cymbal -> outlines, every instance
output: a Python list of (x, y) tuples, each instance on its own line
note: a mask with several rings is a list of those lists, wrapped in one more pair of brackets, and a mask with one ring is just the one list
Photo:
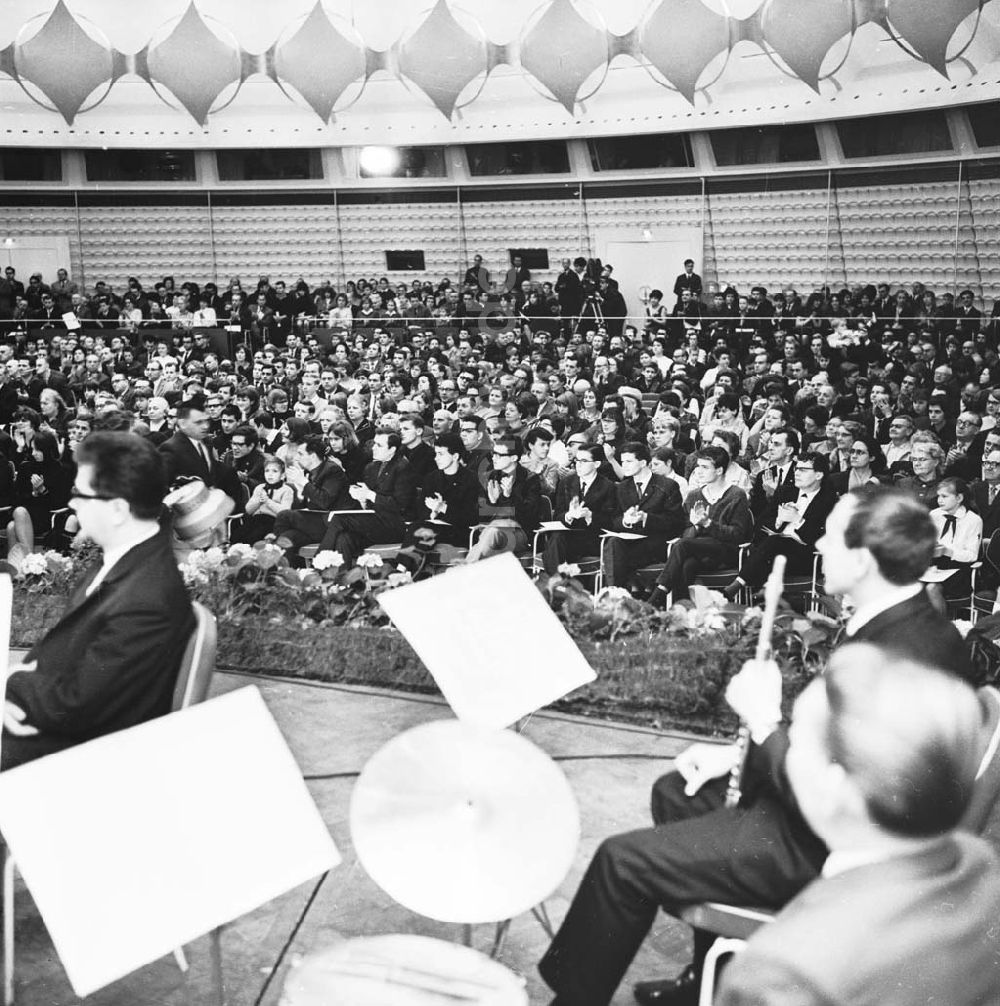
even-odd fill
[(280, 1006), (329, 1006), (333, 1003), (349, 1003), (353, 1006), (383, 1006), (390, 1002), (395, 1006), (453, 1006), (463, 1002), (473, 1006), (528, 1006), (524, 980), (504, 966), (473, 949), (438, 939), (412, 934), (388, 934), (347, 940), (293, 962), (283, 988)]
[(576, 800), (566, 778), (554, 761), (528, 740), (512, 731), (483, 729), (454, 719), (423, 724), (393, 738), (368, 761), (353, 790), (350, 811), (351, 836), (360, 861), (373, 880), (397, 902), (417, 913), (441, 921), (461, 923), (493, 922), (512, 918), (541, 902), (562, 882), (572, 863), (581, 830)]

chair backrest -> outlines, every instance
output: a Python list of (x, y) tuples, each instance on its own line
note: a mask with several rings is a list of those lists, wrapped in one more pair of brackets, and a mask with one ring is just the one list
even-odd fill
[(174, 712), (205, 700), (215, 666), (217, 639), (216, 617), (200, 602), (192, 602), (197, 625), (191, 635), (182, 660), (175, 687), (172, 708)]

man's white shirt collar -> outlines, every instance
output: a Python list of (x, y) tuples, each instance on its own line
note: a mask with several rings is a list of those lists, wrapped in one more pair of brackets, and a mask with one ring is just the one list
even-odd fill
[(853, 636), (865, 625), (872, 621), (880, 614), (894, 606), (919, 595), (923, 589), (923, 584), (919, 582), (910, 585), (888, 589), (878, 600), (859, 607), (846, 623), (846, 632), (848, 636)]

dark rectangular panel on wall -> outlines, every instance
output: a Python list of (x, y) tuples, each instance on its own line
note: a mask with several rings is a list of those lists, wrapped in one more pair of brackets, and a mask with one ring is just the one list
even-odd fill
[(440, 146), (421, 147), (362, 148), (359, 154), (359, 173), (362, 178), (394, 177), (399, 178), (426, 178), (446, 176), (445, 149)]
[(664, 168), (690, 167), (695, 164), (688, 134), (680, 133), (595, 138), (588, 141), (592, 167), (596, 171), (634, 170)]
[(423, 250), (385, 250), (386, 270), (391, 271), (425, 271), (425, 259)]
[(567, 145), (563, 140), (545, 140), (541, 141), (517, 141), (469, 145), (465, 147), (470, 173), (474, 176), (495, 176), (568, 173), (570, 169)]
[(793, 125), (750, 127), (712, 131), (709, 135), (716, 163), (721, 166), (786, 163), (800, 161), (819, 161), (820, 155), (815, 128), (810, 124), (791, 124)]
[(857, 118), (837, 121), (836, 126), (845, 157), (854, 158), (921, 153), (952, 150), (953, 146), (944, 110), (926, 109), (919, 112)]
[(978, 147), (995, 147), (1000, 146), (1000, 102), (993, 102), (980, 105), (969, 106), (966, 110), (975, 138)]
[(7, 148), (0, 150), (0, 179), (9, 182), (46, 182), (61, 181), (63, 176), (61, 152), (57, 149), (39, 148)]
[(508, 250), (512, 265), (514, 256), (520, 256), (522, 260), (522, 265), (529, 270), (547, 270), (549, 267), (549, 257), (547, 249), (529, 248), (512, 248)]
[(223, 150), (216, 151), (217, 168), (220, 181), (310, 180), (323, 178), (323, 168), (320, 150), (307, 148), (281, 149), (256, 148)]
[(196, 177), (194, 152), (190, 150), (163, 150), (110, 149), (106, 150), (86, 150), (85, 155), (87, 180), (102, 182), (165, 182), (194, 181)]

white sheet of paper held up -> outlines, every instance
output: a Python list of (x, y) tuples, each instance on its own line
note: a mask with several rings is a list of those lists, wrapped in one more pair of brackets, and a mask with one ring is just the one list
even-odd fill
[(161, 718), (0, 773), (0, 828), (43, 918), (76, 995), (83, 997), (335, 866), (341, 858), (282, 735), (256, 687), (250, 686)]
[(482, 726), (504, 728), (597, 677), (558, 619), (513, 555), (506, 553), (379, 595), (380, 603), (420, 657), (459, 719)]

